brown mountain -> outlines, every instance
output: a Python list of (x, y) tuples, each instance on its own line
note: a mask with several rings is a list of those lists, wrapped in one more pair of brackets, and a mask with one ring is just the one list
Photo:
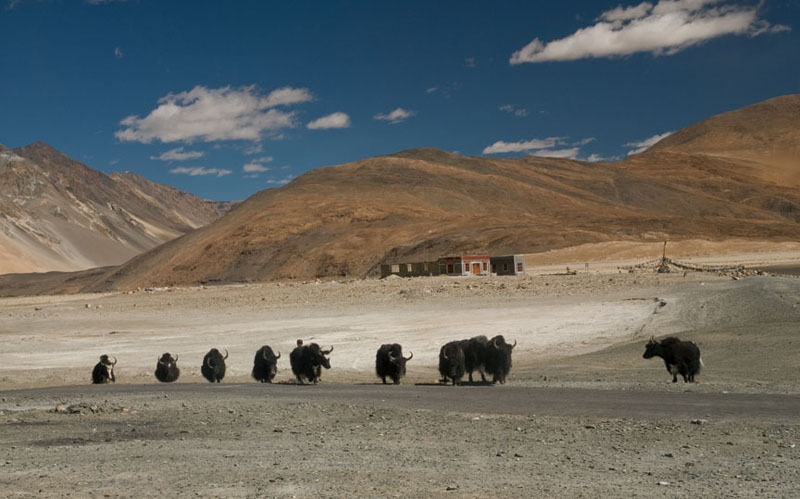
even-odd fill
[(83, 269), (107, 265), (117, 265), (142, 252), (219, 218), (220, 210), (217, 205), (170, 187), (152, 182), (132, 173), (106, 175), (64, 155), (46, 144), (37, 143), (16, 149), (0, 148), (0, 252), (0, 273)]
[[(761, 129), (791, 131), (791, 122), (800, 129), (800, 116), (795, 105), (797, 95), (766, 101), (771, 105), (759, 108), (757, 127), (748, 121), (754, 115), (745, 108), (679, 131), (650, 150), (620, 162), (595, 164), (578, 161), (540, 158), (504, 159), (462, 156), (433, 149), (418, 149), (310, 171), (282, 188), (261, 191), (213, 223), (138, 256), (120, 267), (73, 276), (70, 289), (98, 290), (214, 282), (256, 281), (275, 279), (374, 275), (382, 262), (426, 260), (463, 252), (532, 253), (592, 242), (628, 240), (637, 241), (744, 238), (756, 240), (800, 240), (800, 193), (783, 179), (797, 173), (800, 165), (789, 161), (784, 169), (768, 171), (770, 152), (758, 146)], [(722, 144), (734, 132), (754, 146), (736, 149)]]

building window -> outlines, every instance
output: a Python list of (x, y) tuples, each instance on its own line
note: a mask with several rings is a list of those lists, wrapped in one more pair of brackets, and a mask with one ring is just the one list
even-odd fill
[(523, 264), (522, 262), (518, 262), (517, 265), (517, 272), (523, 272)]
[(454, 273), (454, 265), (452, 264), (447, 264), (447, 273), (450, 274)]
[(412, 264), (407, 264), (406, 267), (407, 267), (407, 271), (410, 272), (412, 271)]
[(506, 263), (503, 264), (503, 269), (504, 271), (508, 271), (508, 264)]
[(399, 266), (400, 268), (399, 264), (396, 264), (391, 266), (391, 272), (394, 273), (399, 273), (400, 269)]
[(483, 271), (486, 272), (487, 270), (487, 263), (485, 262), (483, 262)]

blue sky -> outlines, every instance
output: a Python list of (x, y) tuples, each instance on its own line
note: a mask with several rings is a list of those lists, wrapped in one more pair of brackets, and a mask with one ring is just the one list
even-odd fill
[(243, 199), (262, 189), (276, 187), (311, 169), (419, 147), (435, 147), (464, 154), (511, 158), (532, 154), (595, 160), (622, 158), (658, 137), (709, 116), (780, 95), (800, 92), (800, 0), (731, 1), (727, 0), (577, 1), (272, 2), (0, 0), (0, 143), (12, 148), (41, 140), (101, 171), (131, 171), (211, 200)]

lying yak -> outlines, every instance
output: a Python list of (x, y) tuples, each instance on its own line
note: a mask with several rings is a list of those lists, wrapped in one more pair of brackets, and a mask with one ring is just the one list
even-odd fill
[(442, 382), (446, 384), (449, 377), (453, 385), (460, 384), (465, 371), (465, 357), (461, 341), (452, 341), (442, 346), (440, 350), (439, 359), (439, 371), (442, 376)]
[(302, 340), (298, 340), (297, 345), (290, 354), (290, 362), (292, 370), (299, 384), (303, 384), (303, 378), (314, 384), (320, 380), (322, 367), (330, 369), (330, 361), (327, 356), (333, 351), (333, 346), (328, 350), (322, 350), (318, 344), (314, 343), (307, 345), (303, 345)]
[(465, 362), (465, 370), (469, 377), (469, 382), (473, 383), (473, 372), (477, 369), (483, 382), (486, 382), (484, 371), (486, 359), (486, 355), (488, 346), (488, 340), (486, 336), (481, 335), (465, 340), (461, 340), (461, 345), (464, 352)]
[(485, 365), (487, 372), (493, 376), (492, 383), (497, 383), (504, 384), (512, 366), (511, 354), (513, 349), (516, 345), (516, 340), (513, 345), (507, 344), (503, 336), (499, 334), (488, 341), (485, 351)]
[(110, 382), (115, 383), (115, 378), (114, 371), (113, 369), (117, 362), (116, 356), (113, 363), (110, 361), (108, 355), (103, 354), (100, 358), (100, 360), (94, 367), (92, 373), (92, 382), (95, 384), (105, 384)]
[(224, 378), (226, 369), (225, 361), (228, 357), (228, 353), (227, 348), (224, 358), (222, 355), (216, 348), (212, 348), (205, 356), (203, 360), (203, 364), (201, 368), (201, 373), (210, 383), (219, 383)]
[(677, 375), (680, 374), (683, 378), (684, 382), (695, 381), (695, 375), (699, 373), (703, 364), (700, 355), (700, 351), (696, 344), (690, 341), (684, 341), (674, 337), (668, 337), (658, 342), (652, 336), (646, 346), (646, 349), (642, 358), (649, 359), (655, 356), (661, 357), (664, 360), (667, 371), (673, 375), (673, 383), (677, 383)]
[(161, 382), (167, 383), (176, 381), (179, 377), (180, 371), (177, 365), (178, 357), (177, 355), (173, 358), (170, 353), (165, 353), (158, 359), (155, 373), (155, 377)]
[(254, 359), (254, 366), (252, 372), (252, 377), (258, 381), (265, 383), (271, 383), (277, 372), (277, 360), (281, 357), (280, 352), (279, 351), (277, 357), (269, 345), (263, 345), (256, 353)]
[(413, 351), (408, 358), (402, 356), (402, 346), (396, 343), (394, 344), (384, 344), (377, 350), (376, 359), (376, 375), (383, 380), (383, 384), (386, 384), (386, 378), (390, 377), (394, 384), (399, 384), (401, 378), (405, 376), (406, 370), (406, 362), (413, 358)]

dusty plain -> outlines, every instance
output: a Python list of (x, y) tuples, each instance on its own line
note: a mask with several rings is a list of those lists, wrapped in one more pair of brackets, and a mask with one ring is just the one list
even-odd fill
[[(404, 497), (792, 497), (800, 480), (800, 336), (800, 279), (788, 277), (749, 277), (737, 280), (708, 273), (668, 274), (630, 273), (608, 266), (604, 272), (591, 271), (570, 275), (533, 272), (525, 277), (391, 279), (290, 282), (231, 286), (151, 289), (126, 293), (0, 298), (0, 495), (7, 497), (141, 497), (165, 493), (175, 497)], [(501, 335), (518, 344), (507, 385), (439, 386), (436, 364), (440, 344), (478, 334)], [(697, 384), (672, 383), (660, 359), (642, 360), (645, 340), (671, 334), (696, 341), (706, 366)], [(334, 346), (331, 366), (317, 386), (296, 386), (289, 368), (288, 355), (297, 338)], [(398, 341), (414, 356), (401, 386), (380, 385), (373, 372), (375, 351), (381, 343)], [(282, 352), (274, 385), (257, 384), (249, 377), (254, 351), (265, 343)], [(228, 374), (221, 385), (210, 385), (199, 376), (202, 355), (212, 347), (229, 350)], [(158, 355), (166, 351), (180, 355), (181, 378), (173, 385), (158, 384), (152, 375)], [(116, 385), (88, 386), (90, 369), (103, 352), (118, 358)]]

